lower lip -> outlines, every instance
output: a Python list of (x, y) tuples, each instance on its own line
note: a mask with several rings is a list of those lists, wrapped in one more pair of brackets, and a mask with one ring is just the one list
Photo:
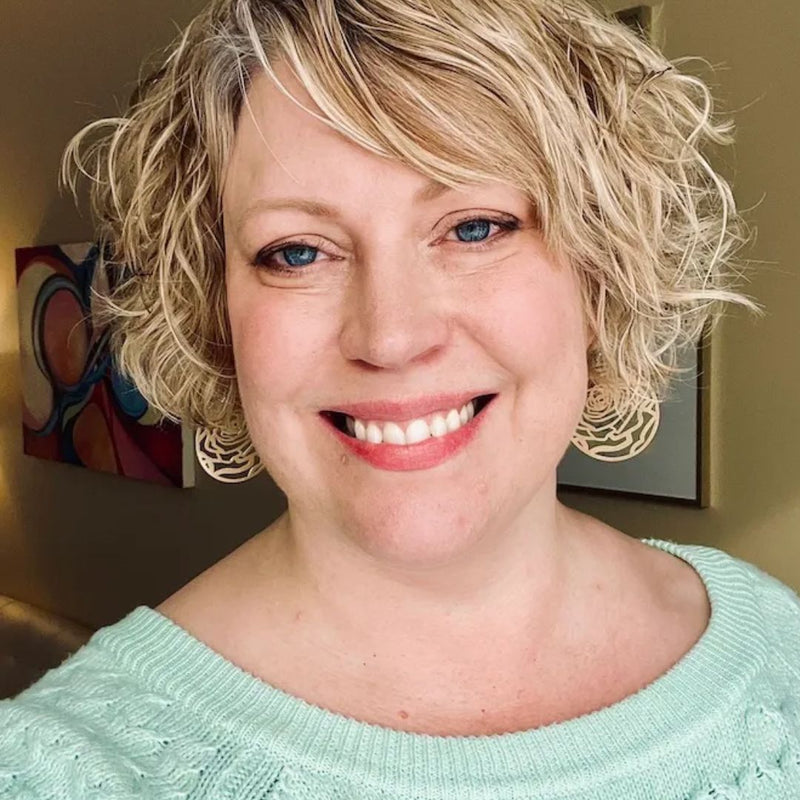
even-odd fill
[(440, 437), (433, 437), (412, 445), (375, 444), (357, 439), (342, 432), (326, 418), (322, 417), (324, 423), (347, 449), (373, 466), (381, 469), (395, 471), (406, 471), (430, 469), (450, 459), (467, 446), (477, 433), (492, 401), (482, 411), (465, 425), (453, 432)]

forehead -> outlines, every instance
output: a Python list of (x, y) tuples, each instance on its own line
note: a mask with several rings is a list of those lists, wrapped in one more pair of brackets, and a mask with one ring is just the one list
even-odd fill
[[(268, 74), (260, 71), (253, 79), (240, 115), (223, 191), (223, 215), (227, 225), (237, 230), (254, 214), (277, 201), (301, 199), (320, 206), (334, 207), (354, 218), (373, 218), (379, 215), (394, 216), (405, 209), (435, 201), (448, 188), (430, 177), (395, 160), (381, 156), (359, 145), (313, 115), (325, 116), (306, 89), (286, 66), (278, 64), (274, 71), (292, 97), (288, 97)], [(513, 205), (526, 214), (530, 205), (523, 193), (503, 181), (470, 186), (447, 195), (469, 203)]]
[(410, 185), (425, 179), (418, 173), (396, 162), (371, 153), (305, 110), (324, 116), (303, 85), (286, 68), (275, 68), (279, 78), (298, 103), (288, 97), (266, 73), (259, 72), (253, 79), (241, 111), (224, 187), (228, 205), (236, 206), (238, 198), (254, 193), (333, 195), (341, 192), (356, 178), (378, 181), (406, 181)]

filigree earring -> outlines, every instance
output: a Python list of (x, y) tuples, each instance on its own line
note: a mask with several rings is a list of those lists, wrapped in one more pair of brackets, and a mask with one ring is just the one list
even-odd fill
[(660, 404), (655, 397), (637, 398), (628, 395), (616, 399), (600, 385), (593, 385), (589, 390), (581, 419), (572, 437), (572, 444), (583, 453), (598, 461), (619, 462), (633, 458), (641, 453), (651, 444), (657, 433), (660, 421)]
[(216, 480), (225, 483), (241, 483), (249, 480), (263, 471), (264, 467), (247, 433), (233, 434), (214, 429), (198, 428), (195, 433), (195, 450), (198, 461), (205, 472)]

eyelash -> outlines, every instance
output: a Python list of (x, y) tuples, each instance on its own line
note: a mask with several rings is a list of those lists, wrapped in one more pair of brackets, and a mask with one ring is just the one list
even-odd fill
[[(317, 250), (321, 250), (314, 241), (321, 244), (321, 240), (310, 237), (309, 241), (289, 241), (268, 249), (258, 251), (251, 266), (276, 274), (297, 276), (313, 267), (316, 261), (304, 266), (291, 267), (270, 262), (273, 256), (285, 250), (295, 247), (305, 247)], [(470, 222), (485, 221), (495, 225), (499, 228), (501, 232), (479, 242), (457, 242), (472, 251), (478, 251), (488, 249), (499, 239), (503, 238), (506, 234), (519, 229), (521, 221), (512, 217), (494, 218), (486, 216), (475, 216), (462, 219), (451, 227), (448, 232)]]

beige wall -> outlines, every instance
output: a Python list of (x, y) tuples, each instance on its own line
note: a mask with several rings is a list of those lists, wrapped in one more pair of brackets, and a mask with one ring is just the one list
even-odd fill
[[(0, 0), (4, 31), (0, 59), (0, 281), (0, 591), (95, 626), (114, 621), (139, 602), (152, 605), (262, 527), (283, 505), (279, 495), (266, 478), (238, 488), (221, 486), (200, 476), (195, 490), (168, 490), (22, 456), (13, 251), (18, 246), (83, 240), (91, 236), (91, 223), (73, 210), (70, 198), (58, 196), (56, 181), (59, 153), (70, 135), (84, 123), (123, 104), (135, 80), (140, 58), (165, 44), (200, 4), (200, 0), (140, 0), (136, 2), (24, 0)], [(763, 6), (742, 0), (667, 0), (664, 17), (669, 55), (699, 54), (726, 67), (717, 74), (720, 94), (737, 109), (740, 131), (734, 170), (741, 204), (748, 206), (763, 200), (750, 217), (760, 230), (754, 257), (762, 260), (751, 291), (768, 309), (768, 317), (757, 323), (737, 313), (723, 323), (716, 336), (713, 369), (713, 507), (703, 511), (634, 501), (573, 495), (565, 499), (636, 536), (654, 536), (715, 545), (754, 562), (800, 589), (800, 438), (796, 410), (799, 393), (800, 273), (794, 254), (800, 247), (796, 189), (800, 182), (800, 162), (795, 143), (800, 103), (794, 80), (800, 72), (795, 38), (800, 12), (793, 0), (776, 0)]]
[(57, 175), (60, 153), (70, 136), (93, 117), (114, 114), (129, 96), (143, 57), (164, 46), (201, 5), (200, 0), (138, 0), (126, 2), (103, 0), (0, 0), (4, 44), (0, 48), (0, 281), (0, 569), (0, 592), (59, 612), (95, 627), (114, 620), (138, 603), (155, 604), (262, 527), (282, 508), (282, 498), (266, 478), (238, 487), (226, 487), (200, 475), (195, 490), (167, 489), (20, 455), (22, 446), (16, 305), (13, 250), (22, 245), (84, 241), (93, 233), (89, 218), (78, 216), (69, 197), (57, 194)]
[(666, 52), (671, 58), (699, 54), (716, 67), (713, 80), (726, 108), (734, 109), (739, 132), (734, 155), (725, 155), (725, 172), (733, 178), (740, 208), (754, 208), (747, 218), (759, 231), (750, 255), (756, 263), (749, 291), (765, 308), (766, 316), (759, 321), (737, 311), (724, 319), (714, 336), (711, 403), (711, 444), (712, 508), (702, 510), (603, 497), (565, 496), (565, 501), (639, 537), (652, 536), (715, 546), (755, 563), (800, 591), (800, 428), (797, 411), (800, 394), (800, 228), (797, 220), (800, 180), (800, 151), (796, 142), (800, 118), (798, 27), (800, 23), (800, 8), (794, 0), (775, 0), (762, 4), (741, 0), (664, 0), (662, 21)]

